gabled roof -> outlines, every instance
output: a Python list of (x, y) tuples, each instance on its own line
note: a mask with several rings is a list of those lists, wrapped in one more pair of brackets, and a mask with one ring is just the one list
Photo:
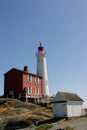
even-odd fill
[(64, 92), (58, 92), (55, 97), (54, 96), (53, 102), (60, 102), (73, 101), (82, 101), (83, 103), (83, 101), (78, 95), (74, 93)]
[(9, 72), (16, 70), (14, 71), (18, 71), (24, 74), (28, 74), (40, 77), (41, 79), (42, 77), (43, 76), (39, 76), (39, 75), (28, 72), (23, 71), (25, 70), (20, 70), (16, 68), (13, 68), (11, 69), (7, 72), (3, 75), (5, 75), (9, 73), (11, 73)]
[(83, 101), (76, 93), (72, 93), (64, 92), (60, 92), (61, 96), (65, 97), (63, 98), (70, 101)]

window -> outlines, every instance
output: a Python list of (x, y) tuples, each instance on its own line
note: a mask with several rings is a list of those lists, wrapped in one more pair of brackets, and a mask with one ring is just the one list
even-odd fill
[(32, 82), (32, 75), (28, 75), (28, 77), (27, 77), (29, 82)]
[(25, 94), (28, 93), (28, 88), (26, 86), (24, 89)]
[(38, 83), (39, 83), (39, 77), (35, 77), (35, 82)]
[(35, 88), (35, 94), (39, 94), (39, 88)]
[(28, 89), (28, 93), (31, 94), (32, 92), (32, 87), (29, 86)]
[(10, 90), (9, 93), (9, 95), (14, 95), (14, 90)]
[(12, 98), (14, 98), (14, 90), (10, 90), (9, 92), (9, 96)]

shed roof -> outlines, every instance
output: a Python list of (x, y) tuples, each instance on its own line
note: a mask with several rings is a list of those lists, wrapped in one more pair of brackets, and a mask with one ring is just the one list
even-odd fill
[(54, 96), (53, 102), (57, 102), (68, 101), (79, 101), (83, 102), (83, 98), (82, 100), (76, 93), (62, 92), (58, 92), (55, 97)]
[(60, 92), (61, 96), (65, 97), (64, 98), (64, 99), (72, 101), (84, 101), (75, 93), (64, 92)]

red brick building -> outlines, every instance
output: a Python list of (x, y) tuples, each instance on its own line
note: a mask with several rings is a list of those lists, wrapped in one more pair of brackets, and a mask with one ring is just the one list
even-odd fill
[(42, 77), (35, 74), (29, 73), (28, 68), (29, 67), (25, 66), (23, 71), (15, 68), (13, 68), (6, 73), (4, 75), (4, 95), (7, 97), (17, 97), (22, 98), (20, 97), (25, 97), (25, 99), (34, 98), (38, 98), (42, 97)]

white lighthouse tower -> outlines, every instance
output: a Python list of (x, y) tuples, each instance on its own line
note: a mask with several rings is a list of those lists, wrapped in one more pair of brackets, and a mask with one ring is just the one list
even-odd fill
[(38, 52), (36, 53), (37, 61), (37, 75), (38, 75), (42, 76), (43, 80), (42, 78), (42, 90), (43, 96), (49, 96), (48, 82), (47, 70), (46, 61), (46, 54), (44, 50), (44, 48), (40, 42), (40, 46), (38, 48)]

